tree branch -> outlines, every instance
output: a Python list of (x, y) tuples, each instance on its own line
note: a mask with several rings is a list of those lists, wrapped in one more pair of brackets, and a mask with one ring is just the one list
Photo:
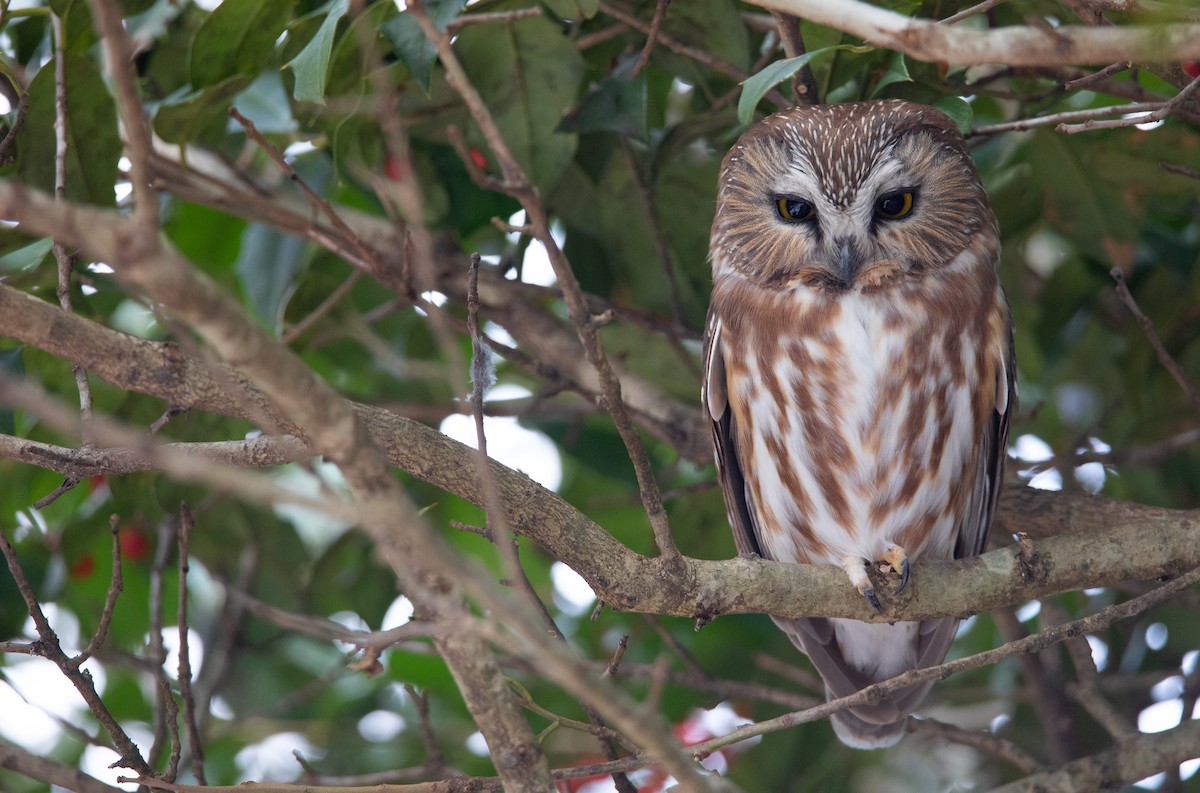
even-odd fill
[(1165, 25), (1088, 27), (1066, 26), (1045, 29), (1029, 26), (1010, 26), (983, 31), (957, 26), (944, 25), (927, 19), (915, 19), (857, 0), (749, 0), (756, 5), (789, 14), (860, 37), (868, 44), (901, 52), (919, 60), (964, 65), (1003, 63), (1012, 66), (1072, 64), (1107, 64), (1117, 61), (1136, 61), (1157, 63), (1178, 62), (1200, 57), (1200, 25), (1184, 23)]

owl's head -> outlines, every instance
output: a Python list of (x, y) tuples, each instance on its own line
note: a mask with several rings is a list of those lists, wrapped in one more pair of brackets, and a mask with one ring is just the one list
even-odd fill
[(899, 100), (793, 108), (768, 117), (747, 131), (727, 154), (722, 167), (711, 243), (714, 276), (737, 273), (765, 286), (798, 285), (835, 292), (880, 289), (951, 266), (968, 248), (991, 267), (998, 250), (996, 222), (974, 166), (954, 122), (935, 108)]

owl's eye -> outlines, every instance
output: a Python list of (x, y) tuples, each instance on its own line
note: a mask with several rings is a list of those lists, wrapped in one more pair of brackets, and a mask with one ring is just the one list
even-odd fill
[(812, 204), (802, 199), (783, 197), (778, 197), (776, 201), (777, 212), (784, 221), (797, 222), (808, 220), (815, 216), (815, 210)]
[(914, 201), (914, 193), (910, 190), (893, 192), (883, 195), (877, 200), (875, 208), (878, 215), (887, 219), (896, 219), (903, 218), (911, 212)]

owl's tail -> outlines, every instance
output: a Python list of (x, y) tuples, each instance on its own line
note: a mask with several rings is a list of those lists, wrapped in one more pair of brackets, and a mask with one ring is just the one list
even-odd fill
[[(922, 701), (932, 686), (930, 681), (902, 689), (875, 703), (857, 705), (832, 715), (831, 720), (835, 733), (842, 742), (853, 748), (866, 749), (885, 748), (898, 742), (905, 732), (907, 717)], [(880, 681), (847, 663), (841, 652), (831, 623), (826, 619), (812, 618), (796, 620), (775, 620), (797, 647), (809, 657), (825, 683), (827, 700), (832, 700), (853, 694)], [(922, 622), (914, 637), (916, 643), (913, 668), (923, 668), (941, 663), (947, 653), (958, 623), (953, 617)]]

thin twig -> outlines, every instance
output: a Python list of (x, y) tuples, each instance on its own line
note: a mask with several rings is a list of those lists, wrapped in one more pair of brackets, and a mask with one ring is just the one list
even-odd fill
[[(66, 201), (66, 189), (68, 149), (68, 128), (70, 123), (68, 114), (65, 57), (65, 23), (58, 14), (52, 13), (51, 18), (56, 52), (54, 72), (55, 82), (55, 122), (54, 192), (57, 203)], [(53, 245), (53, 252), (57, 265), (57, 295), (61, 308), (68, 313), (73, 312), (71, 292), (72, 271), (77, 258), (75, 254), (68, 252), (66, 246), (56, 240)], [(93, 416), (92, 399), (86, 370), (77, 364), (71, 365), (79, 396), (81, 437), (84, 448), (92, 446), (90, 429)], [(69, 477), (52, 495), (39, 500), (37, 508), (42, 508), (80, 482)]]
[(340, 284), (311, 312), (299, 321), (287, 328), (281, 336), (281, 341), (285, 344), (289, 344), (294, 341), (320, 319), (330, 312), (339, 302), (347, 296), (362, 276), (362, 271), (356, 269)]
[(1060, 123), (1056, 127), (1057, 131), (1067, 134), (1074, 134), (1099, 129), (1119, 128), (1139, 125), (1163, 120), (1176, 108), (1188, 99), (1200, 86), (1200, 78), (1196, 78), (1165, 103), (1145, 115), (1127, 118), (1104, 120), (1089, 119), (1077, 124)]
[(151, 566), (148, 605), (149, 617), (148, 644), (146, 655), (155, 683), (154, 723), (155, 727), (154, 740), (148, 755), (151, 765), (158, 766), (165, 747), (175, 748), (171, 742), (177, 743), (177, 736), (171, 737), (177, 730), (177, 724), (167, 715), (176, 708), (165, 667), (167, 655), (164, 638), (164, 624), (166, 591), (165, 574), (176, 532), (175, 527), (169, 519), (163, 518), (157, 524), (157, 533), (154, 559)]
[(670, 533), (669, 524), (644, 446), (621, 395), (621, 383), (603, 349), (584, 294), (564, 254), (551, 232), (550, 225), (536, 188), (531, 184), (510, 150), (492, 115), (467, 75), (451, 46), (449, 37), (435, 26), (421, 5), (410, 5), (409, 11), (435, 46), (446, 72), (447, 81), (463, 100), (464, 104), (486, 139), (500, 166), (508, 192), (522, 202), (528, 221), (546, 250), (568, 308), (568, 313), (586, 353), (600, 380), (604, 406), (610, 413), (632, 461), (639, 486), (639, 494), (651, 524), (655, 540), (664, 562), (674, 564), (681, 558)]
[(1062, 87), (1066, 90), (1078, 90), (1102, 81), (1114, 75), (1130, 69), (1134, 65), (1128, 61), (1111, 64), (1094, 73), (1077, 78), (1064, 83)]
[(72, 684), (87, 704), (92, 714), (109, 736), (120, 757), (116, 764), (129, 769), (142, 776), (150, 776), (153, 771), (142, 757), (137, 746), (127, 735), (104, 704), (95, 688), (92, 677), (86, 670), (74, 665), (63, 649), (21, 567), (15, 551), (6, 534), (0, 531), (0, 552), (4, 556), (10, 573), (27, 608), (39, 638), (34, 654), (51, 660)]
[(951, 25), (973, 16), (989, 11), (1007, 0), (985, 0), (975, 5), (971, 6), (940, 21), (940, 24), (947, 25)]
[(662, 28), (670, 0), (657, 0), (654, 14), (651, 21), (646, 40), (632, 71), (633, 76), (638, 75), (648, 62)]
[(1188, 178), (1200, 180), (1200, 171), (1186, 166), (1169, 163), (1164, 163), (1160, 166), (1166, 171), (1188, 177)]
[(153, 171), (150, 161), (152, 150), (151, 135), (138, 93), (134, 69), (132, 49), (121, 18), (121, 10), (116, 0), (88, 0), (97, 33), (100, 37), (110, 78), (115, 89), (118, 109), (126, 142), (126, 154), (130, 162), (130, 180), (135, 203), (134, 218), (141, 237), (132, 243), (149, 246), (157, 243), (150, 235), (157, 235), (159, 216), (158, 198), (153, 186)]
[(20, 94), (16, 107), (16, 114), (12, 124), (5, 136), (0, 142), (0, 166), (6, 165), (13, 160), (10, 150), (18, 134), (24, 123), (29, 107), (29, 100), (28, 93), (15, 86)]
[(204, 766), (204, 754), (194, 696), (192, 690), (192, 673), (188, 640), (188, 585), (190, 536), (194, 525), (194, 519), (190, 508), (186, 502), (180, 504), (180, 526), (177, 535), (177, 544), (179, 573), (178, 624), (179, 658), (177, 675), (180, 693), (183, 704), (184, 720), (188, 733), (193, 772), (199, 785), (206, 785)]
[(118, 596), (123, 590), (123, 577), (119, 528), (119, 516), (114, 514), (110, 516), (110, 528), (112, 536), (112, 551), (111, 555), (112, 565), (111, 577), (100, 619), (95, 633), (83, 651), (71, 661), (77, 667), (93, 655), (104, 644), (110, 627)]
[(448, 32), (455, 33), (465, 27), (475, 24), (509, 24), (524, 19), (543, 15), (541, 6), (519, 8), (507, 11), (473, 13), (465, 14), (449, 22), (446, 27)]
[(375, 254), (345, 222), (328, 201), (314, 190), (295, 170), (279, 150), (268, 141), (257, 129), (255, 125), (235, 108), (230, 107), (229, 115), (242, 126), (249, 138), (256, 143), (285, 174), (291, 182), (297, 185), (316, 209), (326, 216), (336, 229), (343, 234), (353, 247), (360, 265), (368, 267), (372, 273), (382, 273), (383, 268)]
[(1143, 330), (1145, 336), (1155, 351), (1159, 361), (1167, 370), (1179, 386), (1193, 407), (1200, 412), (1200, 396), (1190, 382), (1180, 366), (1166, 350), (1154, 328), (1152, 320), (1140, 309), (1127, 286), (1124, 273), (1118, 268), (1114, 267), (1109, 273), (1116, 283), (1115, 288), (1119, 298), (1131, 312)]

